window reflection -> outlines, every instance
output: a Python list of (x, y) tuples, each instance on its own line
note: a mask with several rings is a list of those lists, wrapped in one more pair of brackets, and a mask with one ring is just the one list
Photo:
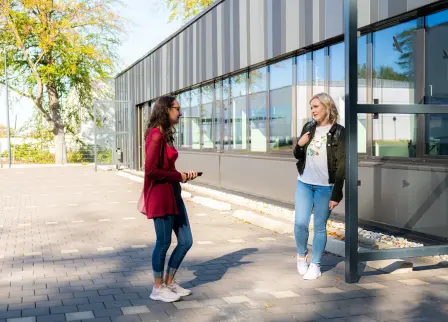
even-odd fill
[(296, 73), (297, 83), (296, 93), (297, 99), (297, 137), (299, 138), (302, 131), (303, 127), (308, 120), (309, 122), (309, 101), (308, 88), (312, 85), (310, 77), (308, 76), (309, 74), (312, 62), (312, 53), (309, 53), (296, 57), (296, 67), (297, 75)]
[(200, 110), (201, 106), (200, 107), (201, 93), (200, 88), (197, 88), (191, 91), (190, 105), (191, 104), (190, 110), (190, 114), (192, 130), (192, 145), (191, 145), (193, 149), (200, 149), (200, 114), (201, 114)]
[(417, 26), (416, 20), (414, 20), (373, 33), (373, 96), (381, 104), (410, 104), (414, 103), (414, 91), (415, 87), (414, 62), (415, 31)]
[(325, 87), (325, 53), (324, 49), (319, 49), (321, 50), (314, 51), (313, 54), (313, 86), (312, 91), (313, 89), (313, 95), (319, 93), (324, 92)]
[(247, 107), (246, 101), (247, 89), (246, 91), (247, 73), (242, 74), (238, 75), (231, 78), (231, 111), (232, 115), (231, 134), (232, 149), (247, 149), (247, 135), (246, 131), (247, 127)]
[(267, 67), (263, 67), (249, 72), (250, 110), (250, 123), (249, 132), (250, 150), (257, 152), (266, 152), (266, 138), (267, 116), (266, 102), (267, 74)]
[(187, 148), (191, 148), (191, 127), (190, 104), (190, 90), (179, 95), (180, 102), (182, 114), (180, 121), (179, 127), (180, 133), (179, 137), (180, 141), (179, 143), (180, 147)]
[(213, 148), (213, 138), (212, 119), (213, 105), (214, 85), (206, 85), (202, 87), (202, 94), (201, 98), (202, 102), (201, 107), (201, 118), (202, 140), (202, 148), (209, 149)]
[(224, 135), (223, 139), (224, 149), (229, 150), (231, 146), (231, 139), (232, 117), (231, 90), (230, 83), (230, 79), (226, 79), (222, 81), (223, 91), (223, 111), (224, 127), (223, 131)]
[(287, 59), (269, 66), (270, 76), (270, 149), (275, 150), (292, 149), (292, 83), (293, 59)]
[(378, 114), (373, 120), (373, 155), (376, 156), (399, 157), (416, 157), (416, 116), (412, 114)]
[[(432, 104), (448, 104), (448, 10), (433, 14), (427, 17), (426, 52), (426, 102)], [(425, 138), (425, 152), (427, 155), (438, 156), (443, 155), (448, 157), (448, 115), (444, 114), (430, 114), (426, 115)]]
[(222, 134), (221, 135), (222, 125), (222, 114), (223, 110), (222, 93), (222, 81), (217, 81), (215, 84), (215, 105), (214, 126), (214, 132), (215, 146), (217, 150), (221, 150), (222, 148), (221, 140)]

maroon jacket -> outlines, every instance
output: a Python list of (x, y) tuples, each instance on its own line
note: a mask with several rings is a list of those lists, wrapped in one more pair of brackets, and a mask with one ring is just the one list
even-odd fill
[[(170, 147), (167, 144), (161, 132), (158, 128), (152, 128), (146, 139), (145, 146), (146, 155), (145, 166), (145, 172), (143, 192), (144, 196), (146, 214), (148, 219), (157, 217), (161, 217), (170, 214), (178, 214), (172, 183), (180, 183), (182, 179), (181, 173), (176, 170), (174, 163), (169, 160), (167, 151)], [(161, 158), (161, 145), (164, 144), (163, 155), (163, 161), (158, 159)], [(161, 165), (159, 169), (159, 164)]]

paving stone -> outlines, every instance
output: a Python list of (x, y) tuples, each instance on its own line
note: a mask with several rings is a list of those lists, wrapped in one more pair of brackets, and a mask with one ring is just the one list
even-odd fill
[(291, 291), (280, 291), (276, 292), (271, 292), (270, 294), (274, 296), (276, 298), (281, 299), (295, 297), (299, 297), (299, 295)]
[(11, 318), (6, 321), (9, 322), (36, 322), (36, 317), (32, 316), (34, 317), (29, 317), (15, 318)]
[(141, 322), (142, 320), (139, 315), (122, 315), (124, 316), (120, 316), (113, 319), (113, 322)]
[(150, 311), (147, 306), (142, 305), (140, 306), (136, 306), (124, 307), (120, 308), (124, 315), (141, 314), (145, 313), (149, 313)]
[(53, 315), (38, 316), (37, 318), (37, 322), (65, 322), (66, 320), (65, 314), (55, 314)]
[(223, 300), (226, 302), (230, 304), (234, 304), (248, 302), (251, 300), (248, 297), (244, 296), (232, 296), (230, 297), (223, 297)]
[(419, 279), (403, 279), (398, 281), (406, 285), (410, 286), (414, 286), (427, 285), (428, 283)]
[(198, 308), (203, 307), (203, 304), (196, 300), (192, 300), (190, 301), (186, 301), (174, 302), (173, 304), (176, 308), (181, 310), (186, 309)]
[(66, 319), (67, 321), (86, 320), (95, 318), (93, 312), (91, 311), (85, 311), (81, 312), (65, 313)]
[(49, 315), (50, 313), (50, 312), (49, 308), (38, 308), (34, 309), (30, 309), (22, 310), (22, 317), (38, 316), (43, 315)]

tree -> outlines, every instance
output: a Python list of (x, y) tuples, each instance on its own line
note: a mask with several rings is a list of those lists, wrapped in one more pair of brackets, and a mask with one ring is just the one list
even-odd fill
[(111, 5), (114, 0), (0, 0), (0, 45), (17, 48), (8, 52), (9, 81), (11, 88), (19, 94), (32, 100), (36, 109), (46, 122), (49, 129), (53, 133), (56, 151), (56, 163), (67, 163), (65, 136), (67, 129), (63, 118), (66, 101), (69, 91), (76, 91), (80, 106), (91, 109), (92, 84), (108, 77), (114, 71), (114, 60), (121, 30), (121, 18), (111, 10)]
[[(6, 138), (8, 137), (8, 133), (7, 128), (5, 125), (1, 124), (0, 125), (0, 138)], [(14, 129), (12, 128), (10, 128), (10, 136), (13, 137), (14, 135)]]
[(215, 0), (164, 0), (171, 13), (169, 18), (169, 22), (180, 18), (185, 21), (198, 14), (205, 8), (211, 5)]

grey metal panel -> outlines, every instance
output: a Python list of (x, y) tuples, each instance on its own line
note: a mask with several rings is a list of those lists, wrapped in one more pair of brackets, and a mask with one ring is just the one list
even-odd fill
[(409, 11), (428, 4), (432, 1), (424, 0), (407, 0), (407, 11)]
[(185, 80), (187, 71), (186, 70), (186, 52), (185, 48), (186, 38), (186, 33), (184, 30), (179, 36), (179, 88), (184, 88), (186, 83)]
[(302, 17), (302, 13), (304, 17), (304, 23), (302, 24), (305, 34), (303, 46), (307, 46), (313, 44), (313, 36), (314, 32), (313, 31), (314, 27), (313, 22), (314, 15), (313, 10), (313, 0), (304, 0), (300, 2), (300, 9), (301, 19)]
[(205, 30), (206, 34), (205, 45), (206, 43), (205, 50), (205, 58), (206, 62), (205, 67), (204, 80), (206, 80), (210, 79), (214, 77), (213, 68), (213, 63), (214, 59), (213, 53), (214, 49), (213, 32), (214, 31), (213, 26), (213, 11), (209, 13), (208, 13), (205, 18)]
[(392, 1), (389, 1), (388, 4), (389, 4), (388, 11), (389, 17), (391, 17), (397, 15), (406, 11), (407, 9), (407, 1), (409, 0), (396, 0)]
[(343, 4), (344, 6), (343, 0), (326, 0), (325, 3), (325, 36), (324, 34), (325, 39), (331, 38), (339, 35), (343, 33)]
[(378, 21), (385, 19), (387, 19), (389, 16), (389, 1), (391, 0), (378, 0)]
[(273, 0), (266, 0), (266, 18), (267, 16), (266, 30), (267, 32), (265, 36), (265, 39), (267, 39), (266, 48), (267, 46), (266, 51), (267, 53), (266, 58), (269, 59), (273, 57), (273, 45), (274, 47), (273, 40), (273, 13), (274, 9)]
[(206, 25), (207, 20), (208, 19), (206, 19), (209, 14), (208, 13), (205, 17), (199, 21), (201, 21), (200, 38), (200, 52), (201, 54), (199, 63), (200, 69), (200, 81), (203, 82), (207, 79), (206, 75), (207, 65), (207, 48), (210, 48), (211, 44), (211, 42), (207, 41), (207, 23)]
[[(312, 30), (313, 36), (312, 40), (314, 44), (321, 41), (325, 39), (325, 0), (314, 0), (313, 3), (312, 18), (313, 16)], [(306, 25), (305, 28), (309, 28), (309, 25)]]
[(248, 54), (247, 56), (249, 46), (248, 39), (248, 0), (239, 0), (239, 23), (240, 29), (239, 27), (240, 47), (239, 53), (240, 63), (240, 68), (248, 67)]
[(192, 55), (192, 83), (197, 83), (198, 81), (198, 68), (197, 64), (199, 55), (198, 50), (198, 44), (197, 33), (198, 23), (195, 23), (189, 28), (192, 35), (191, 34), (192, 42), (191, 41), (192, 49), (191, 51)]
[(231, 32), (231, 14), (230, 1), (225, 1), (223, 4), (223, 16), (222, 14), (223, 20), (223, 45), (224, 49), (222, 54), (223, 64), (223, 75), (232, 71), (231, 66), (231, 45), (232, 41)]
[(211, 36), (210, 34), (212, 46), (211, 47), (211, 54), (210, 52), (211, 58), (211, 75), (213, 78), (218, 76), (218, 49), (217, 51), (218, 43), (218, 34), (217, 15), (217, 9), (213, 9), (211, 15), (211, 21), (212, 25), (211, 30)]
[(250, 63), (251, 65), (265, 60), (264, 49), (267, 44), (265, 44), (265, 27), (266, 21), (264, 20), (265, 10), (264, 1), (256, 0), (250, 0), (250, 13), (251, 15), (249, 23), (250, 43)]
[(240, 50), (241, 46), (240, 41), (240, 22), (239, 18), (240, 14), (239, 1), (237, 0), (226, 0), (230, 1), (231, 35), (230, 33), (231, 40), (231, 44), (230, 49), (231, 53), (230, 62), (230, 67), (232, 71), (240, 69)]
[[(379, 0), (371, 0), (370, 3), (370, 16), (369, 23), (373, 23), (378, 21), (379, 17)], [(365, 25), (360, 25), (357, 27), (362, 27)]]
[(179, 69), (179, 43), (180, 37), (176, 37), (174, 40), (173, 51), (173, 69), (172, 73), (173, 81), (173, 91), (179, 89), (180, 67)]
[(223, 73), (223, 52), (224, 30), (223, 25), (224, 21), (223, 16), (223, 6), (221, 5), (216, 8), (216, 36), (217, 50), (215, 63), (217, 70), (217, 75), (222, 75)]
[(358, 14), (358, 26), (364, 26), (369, 24), (370, 22), (370, 0), (358, 0), (358, 9), (359, 7)]
[(299, 38), (300, 40), (299, 34), (303, 28), (300, 28), (300, 24), (299, 21), (301, 21), (299, 13), (299, 1), (293, 0), (285, 0), (285, 14), (286, 12), (285, 21), (285, 51), (290, 52), (300, 47)]

